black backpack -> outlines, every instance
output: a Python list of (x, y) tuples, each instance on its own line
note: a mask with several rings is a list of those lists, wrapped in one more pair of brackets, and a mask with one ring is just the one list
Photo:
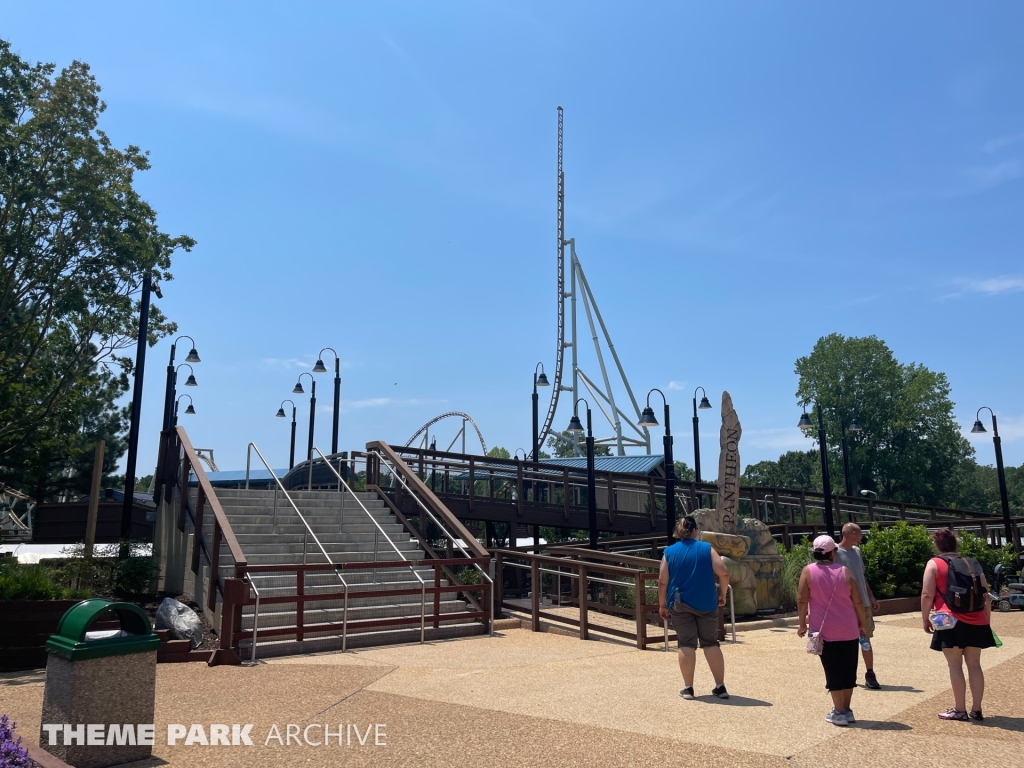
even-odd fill
[(962, 556), (958, 554), (951, 553), (939, 555), (948, 564), (946, 589), (943, 598), (948, 608), (958, 613), (975, 613), (985, 609), (985, 598), (986, 592), (982, 582), (983, 570), (980, 564), (975, 558)]

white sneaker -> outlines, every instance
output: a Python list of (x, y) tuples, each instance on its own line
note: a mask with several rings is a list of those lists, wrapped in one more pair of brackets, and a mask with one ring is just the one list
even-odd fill
[(845, 713), (841, 713), (833, 709), (826, 716), (826, 721), (836, 726), (847, 726), (849, 722)]

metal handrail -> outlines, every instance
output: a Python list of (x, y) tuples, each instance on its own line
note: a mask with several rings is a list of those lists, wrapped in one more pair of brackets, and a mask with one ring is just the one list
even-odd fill
[[(249, 487), (251, 452), (255, 451), (265, 467), (270, 473), (276, 484), (275, 491), (275, 526), (276, 524), (276, 491), (280, 489), (305, 527), (306, 532), (311, 535), (328, 563), (332, 566), (336, 565), (330, 557), (302, 514), (265, 458), (254, 443), (250, 442), (247, 447), (246, 491)], [(349, 585), (339, 570), (335, 569), (335, 573), (344, 587), (345, 595), (342, 623), (343, 651), (347, 650), (347, 618)], [(306, 535), (304, 532), (303, 551), (303, 564), (306, 565)], [(296, 576), (297, 580), (305, 577), (297, 573)], [(255, 636), (252, 647), (255, 654)]]
[(259, 591), (252, 579), (250, 574), (246, 573), (243, 578), (245, 582), (249, 584), (256, 596), (254, 612), (253, 633), (250, 663), (254, 664), (256, 661), (256, 655), (259, 611), (260, 595)]
[[(461, 552), (468, 560), (471, 556), (459, 541), (461, 541), (446, 530), (443, 524), (439, 521), (432, 511), (422, 502), (416, 494), (412, 492), (408, 485), (392, 467), (388, 463), (386, 458), (378, 452), (374, 451), (372, 453), (378, 457), (383, 465), (387, 467), (393, 477), (398, 480), (410, 495), (417, 503), (430, 517), (442, 532), (446, 538), (450, 540)], [(480, 573), (492, 584), (495, 582), (478, 564), (474, 564)]]
[[(330, 463), (324, 455), (315, 445), (312, 450), (319, 454), (324, 461), (326, 465), (337, 478), (340, 486), (343, 486), (353, 497), (374, 525), (381, 536), (388, 542), (403, 561), (409, 560), (394, 543), (337, 470)], [(422, 584), (426, 583), (410, 564), (410, 570)], [(377, 555), (377, 533), (375, 533), (374, 561), (376, 561)]]

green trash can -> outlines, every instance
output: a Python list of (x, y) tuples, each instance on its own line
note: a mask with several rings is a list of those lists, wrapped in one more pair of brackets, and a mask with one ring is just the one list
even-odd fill
[[(50, 753), (77, 768), (100, 768), (148, 758), (151, 754), (154, 737), (156, 658), (160, 642), (143, 610), (133, 604), (94, 598), (75, 604), (62, 617), (56, 633), (45, 643), (48, 654), (39, 744)], [(102, 629), (95, 626), (117, 620), (119, 627)]]

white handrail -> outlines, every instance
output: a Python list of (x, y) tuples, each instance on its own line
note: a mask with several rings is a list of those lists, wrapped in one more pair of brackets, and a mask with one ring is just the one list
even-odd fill
[[(349, 492), (372, 522), (379, 532), (404, 562), (409, 560), (394, 543), (337, 470), (330, 463), (321, 451), (315, 445), (312, 450), (319, 454), (324, 461), (326, 465), (337, 478), (340, 484)], [(410, 570), (422, 584), (426, 582), (421, 577), (410, 564)], [(376, 545), (375, 547), (375, 558), (376, 556)]]

